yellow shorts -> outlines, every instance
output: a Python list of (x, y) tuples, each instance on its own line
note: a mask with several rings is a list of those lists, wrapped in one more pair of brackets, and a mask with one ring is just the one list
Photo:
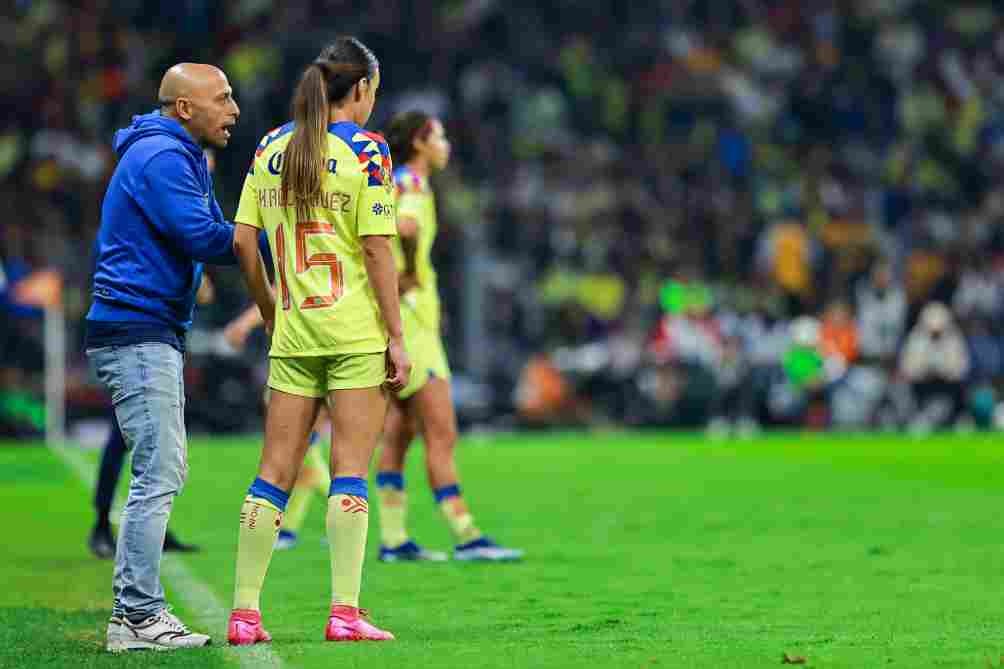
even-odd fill
[(304, 397), (323, 398), (331, 391), (374, 387), (382, 385), (387, 377), (385, 353), (367, 353), (309, 357), (274, 357), (270, 359), (268, 384), (269, 388)]
[(411, 309), (402, 308), (402, 320), (406, 349), (413, 365), (408, 385), (397, 394), (400, 399), (408, 399), (416, 393), (432, 378), (450, 379), (451, 374), (441, 336), (436, 332), (420, 324)]

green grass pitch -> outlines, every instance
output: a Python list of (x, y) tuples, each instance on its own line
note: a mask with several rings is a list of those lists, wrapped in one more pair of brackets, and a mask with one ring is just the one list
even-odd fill
[[(481, 526), (500, 540), (527, 549), (528, 560), (513, 565), (419, 564), (385, 565), (375, 562), (377, 531), (372, 527), (362, 602), (399, 640), (384, 644), (326, 644), (322, 638), (330, 586), (327, 549), (323, 544), (323, 504), (315, 500), (300, 547), (275, 556), (263, 596), (265, 622), (275, 638), (272, 648), (284, 667), (766, 667), (782, 665), (782, 654), (805, 657), (810, 667), (999, 667), (1004, 648), (1004, 439), (980, 435), (911, 440), (903, 437), (778, 435), (745, 442), (713, 443), (694, 436), (646, 433), (503, 436), (464, 440), (459, 455), (469, 500)], [(0, 667), (255, 667), (254, 656), (222, 647), (168, 654), (106, 655), (101, 646), (110, 603), (110, 563), (92, 560), (84, 545), (92, 518), (91, 493), (71, 469), (43, 447), (0, 444), (0, 504), (5, 538), (0, 574)], [(204, 552), (183, 558), (183, 565), (226, 610), (230, 604), (238, 509), (257, 462), (258, 440), (243, 439), (192, 440), (188, 486), (176, 503), (172, 523), (182, 537), (202, 545)], [(450, 542), (426, 485), (419, 452), (415, 452), (408, 473), (414, 535), (432, 548), (446, 548)], [(224, 642), (225, 620), (217, 619), (208, 631)], [(179, 604), (187, 599), (168, 581), (169, 599)], [(177, 606), (185, 621), (205, 614)]]

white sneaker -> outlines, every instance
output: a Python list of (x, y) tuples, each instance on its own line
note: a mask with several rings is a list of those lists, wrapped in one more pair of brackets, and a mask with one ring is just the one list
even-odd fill
[(210, 636), (192, 632), (173, 614), (166, 608), (138, 623), (131, 623), (127, 618), (114, 616), (108, 621), (106, 650), (115, 653), (130, 650), (142, 650), (146, 649), (161, 650), (202, 647), (210, 645), (211, 641)]

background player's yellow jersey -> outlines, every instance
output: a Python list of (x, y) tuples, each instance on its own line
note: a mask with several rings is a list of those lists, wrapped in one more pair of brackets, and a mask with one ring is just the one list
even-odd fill
[(275, 270), (276, 290), (276, 315), (270, 357), (293, 357), (382, 352), (386, 350), (387, 334), (364, 263), (361, 237), (368, 235), (397, 235), (391, 161), (388, 147), (381, 135), (365, 131), (351, 121), (329, 124), (327, 153), (321, 195), (312, 208), (310, 220), (298, 221), (291, 197), (287, 203), (281, 188), (281, 169), (284, 153), (293, 135), (293, 122), (269, 132), (260, 143), (243, 188), (235, 221), (267, 230)]
[[(420, 177), (406, 166), (399, 166), (393, 172), (397, 196), (397, 218), (413, 218), (418, 225), (416, 257), (416, 274), (420, 287), (410, 292), (402, 298), (403, 308), (411, 308), (423, 326), (432, 329), (438, 334), (440, 326), (440, 302), (437, 284), (437, 276), (431, 260), (431, 253), (437, 232), (435, 197), (427, 179)], [(404, 254), (398, 239), (394, 244), (399, 273), (404, 267)]]

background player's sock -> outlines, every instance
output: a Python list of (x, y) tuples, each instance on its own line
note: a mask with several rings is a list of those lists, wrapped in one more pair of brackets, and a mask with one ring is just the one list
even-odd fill
[(234, 609), (260, 610), (260, 594), (266, 573), (271, 559), (283, 512), (289, 499), (288, 493), (257, 477), (249, 489), (241, 510), (235, 584)]
[(434, 490), (436, 500), (451, 530), (458, 545), (462, 545), (481, 538), (483, 534), (476, 525), (473, 516), (469, 511), (461, 493), (459, 485), (454, 484), (441, 487)]
[(368, 526), (368, 493), (366, 480), (358, 477), (337, 477), (331, 482), (326, 523), (331, 561), (332, 583), (332, 604), (358, 607), (362, 570)]
[(406, 542), (409, 537), (406, 524), (407, 518), (407, 494), (404, 489), (404, 483), (403, 474), (399, 472), (385, 471), (378, 473), (376, 478), (378, 499), (380, 504), (379, 511), (381, 544), (388, 548), (397, 548)]

